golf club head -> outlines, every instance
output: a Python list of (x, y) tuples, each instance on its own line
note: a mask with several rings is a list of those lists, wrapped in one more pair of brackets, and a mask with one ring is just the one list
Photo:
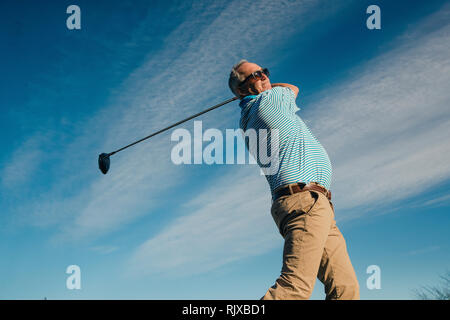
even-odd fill
[(109, 154), (103, 153), (99, 155), (98, 164), (99, 164), (99, 168), (103, 174), (106, 174), (108, 172), (110, 165), (110, 159)]

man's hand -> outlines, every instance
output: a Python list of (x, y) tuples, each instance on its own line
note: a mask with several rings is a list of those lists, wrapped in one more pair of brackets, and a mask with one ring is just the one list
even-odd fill
[(284, 83), (274, 83), (270, 85), (273, 87), (280, 86), (284, 87), (288, 87), (289, 88), (294, 92), (295, 98), (296, 98), (299, 92), (299, 88), (293, 85)]

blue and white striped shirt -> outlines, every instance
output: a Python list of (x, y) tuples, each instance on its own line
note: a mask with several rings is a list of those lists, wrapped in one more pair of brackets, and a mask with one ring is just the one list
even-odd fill
[[(257, 95), (247, 96), (240, 101), (241, 110), (240, 127), (243, 131), (252, 128), (259, 133), (259, 129), (278, 129), (279, 139), (279, 168), (275, 174), (265, 175), (273, 195), (276, 188), (282, 185), (299, 182), (317, 182), (329, 190), (331, 185), (332, 169), (328, 154), (303, 121), (296, 113), (299, 109), (295, 102), (295, 94), (290, 88), (278, 86)], [(251, 154), (261, 167), (258, 154)], [(267, 149), (271, 150), (269, 136)]]

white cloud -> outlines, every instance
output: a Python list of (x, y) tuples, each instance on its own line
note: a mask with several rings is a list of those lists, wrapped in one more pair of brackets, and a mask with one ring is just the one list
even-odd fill
[[(111, 103), (78, 128), (80, 135), (67, 145), (61, 146), (58, 168), (60, 175), (53, 183), (49, 191), (19, 207), (19, 213), (40, 225), (56, 224), (62, 229), (58, 239), (87, 239), (107, 234), (150, 212), (169, 188), (188, 176), (188, 171), (170, 163), (170, 132), (113, 156), (110, 172), (104, 176), (98, 170), (96, 161), (99, 153), (113, 150), (218, 102), (230, 95), (226, 85), (227, 75), (225, 71), (240, 58), (267, 60), (265, 49), (281, 41), (319, 15), (325, 16), (327, 11), (312, 12), (318, 1), (248, 2), (235, 1), (231, 3), (198, 35), (194, 19), (187, 18), (168, 38), (165, 47), (129, 76), (111, 99)], [(394, 50), (362, 66), (354, 76), (335, 88), (329, 88), (319, 94), (325, 96), (301, 113), (330, 154), (334, 167), (333, 197), (337, 211), (363, 206), (385, 204), (420, 192), (419, 183), (426, 182), (428, 186), (448, 178), (449, 132), (449, 29), (447, 25), (432, 34), (407, 39)], [(161, 272), (164, 268), (182, 270), (186, 273), (205, 271), (246, 256), (267, 251), (280, 240), (269, 214), (270, 203), (267, 183), (257, 170), (242, 171), (222, 178), (222, 183), (208, 182), (203, 192), (185, 207), (187, 214), (174, 220), (165, 230), (149, 239), (135, 253), (130, 267), (140, 272)], [(223, 119), (238, 116), (231, 108), (203, 118), (215, 124), (223, 124)], [(187, 17), (213, 13), (213, 9), (192, 8)], [(26, 175), (18, 180), (24, 184), (31, 175)], [(217, 194), (211, 202), (211, 190)], [(255, 28), (255, 21), (265, 21)]]
[(421, 206), (432, 207), (445, 206), (450, 204), (450, 194), (445, 194), (447, 195), (440, 196), (431, 200), (426, 201), (421, 203), (416, 204), (415, 206)]
[(109, 254), (118, 250), (120, 248), (116, 246), (94, 246), (96, 247), (91, 247), (90, 249), (101, 254)]
[(442, 248), (439, 246), (430, 246), (428, 247), (422, 248), (415, 250), (410, 251), (405, 254), (409, 256), (410, 256), (423, 254), (440, 250)]
[[(55, 225), (62, 229), (56, 241), (64, 239), (85, 240), (103, 235), (115, 230), (150, 212), (167, 189), (175, 185), (188, 171), (182, 167), (174, 166), (170, 160), (170, 133), (165, 133), (111, 157), (111, 169), (107, 175), (102, 175), (97, 168), (97, 157), (100, 152), (109, 152), (229, 97), (230, 93), (226, 86), (227, 72), (236, 61), (245, 55), (262, 56), (265, 48), (284, 36), (286, 40), (290, 32), (297, 32), (301, 27), (289, 23), (302, 18), (303, 25), (321, 14), (312, 14), (309, 10), (316, 5), (317, 1), (249, 2), (234, 1), (217, 13), (216, 6), (192, 6), (186, 15), (186, 19), (167, 37), (165, 46), (158, 53), (148, 57), (147, 61), (133, 72), (120, 88), (113, 89), (116, 95), (111, 98), (111, 103), (78, 128), (80, 135), (60, 148), (58, 156), (53, 163), (58, 176), (48, 191), (19, 205), (16, 209), (16, 216), (41, 226)], [(198, 32), (198, 23), (204, 23), (199, 17), (216, 16)], [(225, 108), (222, 114), (237, 115), (236, 110)], [(224, 122), (217, 112), (213, 119), (218, 124)], [(266, 22), (254, 29), (254, 20)], [(248, 12), (252, 12), (252, 19), (248, 19)], [(280, 28), (290, 24), (291, 28)], [(142, 28), (135, 32), (142, 34)]]
[(172, 221), (168, 227), (141, 245), (134, 253), (129, 265), (131, 273), (143, 274), (160, 273), (166, 276), (176, 274), (180, 276), (205, 272), (236, 260), (243, 259), (263, 253), (281, 244), (282, 239), (277, 230), (270, 213), (271, 200), (269, 191), (265, 178), (258, 175), (259, 169), (255, 166), (232, 166), (233, 173), (204, 185), (203, 192), (180, 209), (188, 213)]
[[(428, 188), (450, 177), (450, 143), (450, 115), (449, 102), (450, 52), (449, 25), (431, 34), (424, 34), (417, 39), (408, 37), (391, 51), (359, 67), (352, 77), (335, 87), (326, 89), (317, 95), (326, 97), (318, 99), (309, 107), (307, 112), (300, 113), (329, 152), (334, 168), (333, 196), (338, 219), (350, 218), (369, 213), (377, 213), (377, 209), (421, 192), (424, 187)], [(256, 170), (221, 178), (230, 182), (209, 183), (201, 194), (190, 202), (186, 209), (198, 208), (192, 213), (176, 219), (165, 229), (142, 244), (135, 252), (130, 262), (130, 269), (137, 274), (173, 272), (184, 274), (203, 272), (249, 255), (263, 253), (278, 245), (277, 240), (281, 240), (272, 221), (266, 219), (269, 214), (270, 206), (266, 181), (258, 177)]]
[(2, 187), (7, 190), (13, 190), (22, 185), (32, 178), (34, 174), (39, 167), (45, 156), (44, 152), (40, 149), (47, 139), (42, 134), (38, 134), (23, 142), (20, 147), (17, 148), (11, 156), (7, 163), (4, 164), (0, 174)]
[[(448, 23), (432, 33), (416, 38), (404, 36), (395, 49), (366, 63), (352, 73), (356, 76), (333, 88), (329, 88), (317, 94), (325, 97), (316, 100), (302, 116), (306, 119), (312, 130), (326, 148), (332, 161), (334, 174), (332, 186), (334, 202), (341, 218), (349, 218), (355, 214), (347, 215), (345, 209), (351, 209), (360, 206), (376, 209), (417, 194), (447, 180), (450, 176), (450, 110), (450, 96), (449, 92), (450, 74), (450, 27)], [(448, 15), (448, 9), (442, 11), (437, 15)]]

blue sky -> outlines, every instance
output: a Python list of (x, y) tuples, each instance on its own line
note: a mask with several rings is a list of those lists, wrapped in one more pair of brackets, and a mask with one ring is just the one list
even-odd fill
[[(443, 1), (196, 1), (74, 1), (3, 1), (0, 5), (1, 37), (0, 124), (2, 128), (0, 162), (0, 299), (223, 299), (259, 299), (280, 274), (283, 242), (270, 215), (270, 193), (266, 181), (254, 165), (174, 165), (169, 157), (174, 144), (169, 131), (113, 156), (110, 172), (104, 176), (97, 168), (98, 153), (112, 151), (232, 96), (226, 82), (232, 65), (244, 57), (270, 69), (272, 82), (285, 82), (300, 86), (298, 113), (325, 147), (333, 164), (332, 190), (338, 225), (344, 235), (360, 283), (362, 299), (412, 299), (412, 289), (439, 283), (439, 276), (449, 269), (450, 145), (450, 6)], [(204, 128), (238, 129), (239, 109), (237, 101), (200, 117)], [(65, 270), (70, 264), (81, 267), (81, 290), (67, 290)], [(81, 9), (81, 30), (66, 29), (66, 7), (76, 3)], [(376, 3), (381, 9), (381, 30), (366, 29), (366, 7)], [(381, 290), (368, 290), (366, 267), (377, 264), (381, 270)], [(324, 299), (323, 286), (318, 280), (311, 299)], [(179, 126), (193, 132), (193, 121)]]

